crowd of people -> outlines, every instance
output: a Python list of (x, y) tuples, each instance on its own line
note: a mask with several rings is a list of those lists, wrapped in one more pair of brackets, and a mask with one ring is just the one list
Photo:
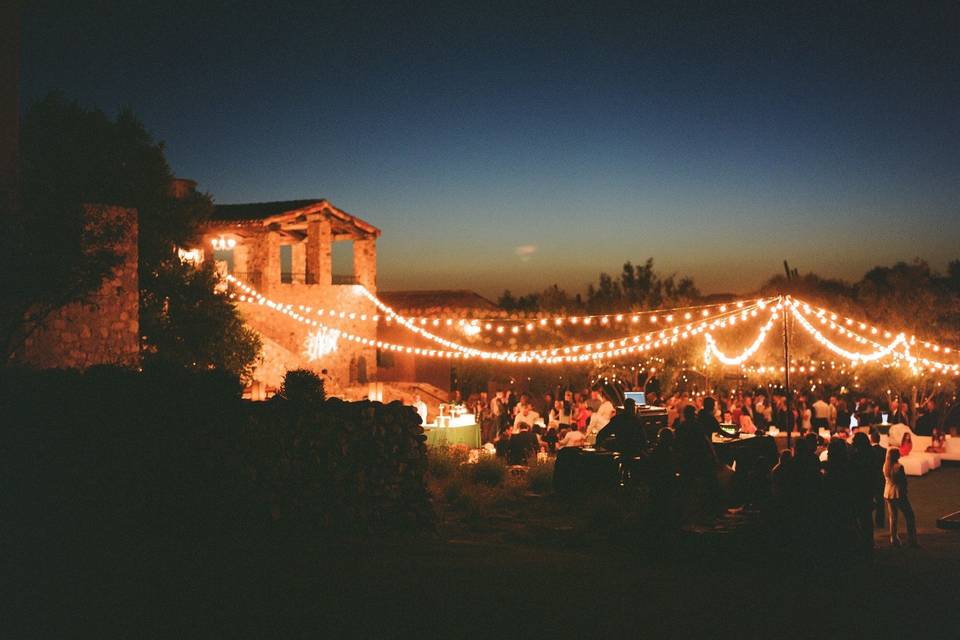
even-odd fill
[[(790, 408), (783, 393), (737, 392), (716, 398), (707, 395), (679, 393), (661, 400), (655, 392), (647, 392), (647, 403), (665, 408), (668, 425), (648, 441), (634, 419), (635, 407), (629, 398), (617, 412), (617, 402), (599, 388), (579, 391), (567, 390), (538, 398), (529, 393), (497, 392), (492, 398), (474, 397), (484, 443), (491, 443), (508, 464), (524, 465), (537, 453), (559, 454), (565, 449), (593, 445), (646, 456), (661, 517), (674, 521), (715, 515), (726, 506), (723, 498), (734, 472), (718, 459), (713, 436), (732, 426), (739, 433), (767, 435), (771, 427), (800, 433), (793, 447), (779, 452), (779, 459), (752, 469), (749, 476), (738, 481), (751, 483), (750, 500), (789, 536), (821, 540), (835, 548), (847, 548), (869, 554), (873, 548), (875, 527), (888, 527), (890, 544), (900, 547), (900, 519), (904, 520), (908, 545), (917, 546), (915, 515), (909, 501), (906, 476), (899, 457), (910, 454), (909, 431), (897, 447), (882, 448), (878, 424), (910, 424), (909, 407), (896, 399), (876, 401), (864, 396), (855, 400), (834, 395), (799, 397)], [(943, 433), (935, 402), (924, 403), (914, 423), (917, 431), (933, 434), (933, 447), (942, 446)]]

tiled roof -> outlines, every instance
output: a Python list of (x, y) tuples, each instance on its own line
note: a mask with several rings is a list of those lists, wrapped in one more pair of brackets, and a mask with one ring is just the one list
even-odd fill
[(216, 205), (210, 219), (212, 221), (242, 221), (263, 219), (323, 202), (323, 199), (305, 199), (301, 200)]

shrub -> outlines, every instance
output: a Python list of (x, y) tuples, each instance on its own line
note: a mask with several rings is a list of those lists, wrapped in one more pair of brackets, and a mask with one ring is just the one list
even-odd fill
[(506, 476), (506, 466), (500, 459), (487, 456), (482, 457), (480, 461), (472, 466), (472, 479), (477, 483), (492, 487), (498, 486), (502, 484)]
[(325, 392), (323, 379), (314, 372), (306, 369), (289, 370), (285, 375), (279, 392), (280, 396), (291, 401), (301, 403), (315, 401), (321, 401), (325, 399)]
[(463, 481), (459, 478), (455, 478), (446, 485), (443, 490), (443, 494), (444, 500), (448, 503), (453, 504), (459, 501), (463, 495), (464, 489)]
[(550, 462), (533, 465), (529, 470), (527, 474), (527, 483), (530, 490), (537, 493), (547, 493), (552, 491), (553, 485), (554, 464)]
[(427, 471), (431, 478), (438, 480), (445, 480), (455, 473), (463, 461), (460, 457), (458, 452), (452, 448), (444, 447), (436, 447), (428, 450), (427, 455)]

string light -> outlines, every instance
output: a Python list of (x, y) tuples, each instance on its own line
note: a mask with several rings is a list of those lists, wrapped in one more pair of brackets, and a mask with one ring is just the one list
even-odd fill
[(767, 322), (761, 328), (754, 342), (745, 349), (737, 356), (728, 356), (719, 349), (715, 340), (709, 332), (704, 335), (707, 345), (704, 354), (705, 361), (709, 364), (711, 356), (715, 356), (719, 361), (727, 365), (739, 366), (753, 355), (761, 346), (777, 318), (780, 305), (776, 305)]
[[(722, 316), (681, 327), (622, 337), (595, 343), (567, 345), (534, 350), (490, 352), (465, 346), (438, 336), (408, 320), (402, 318), (363, 287), (357, 286), (356, 290), (375, 303), (385, 314), (393, 316), (401, 325), (420, 336), (447, 346), (446, 350), (425, 349), (394, 344), (362, 337), (340, 329), (338, 334), (341, 338), (367, 345), (419, 355), (446, 357), (491, 359), (510, 362), (535, 362), (545, 364), (573, 363), (611, 358), (673, 346), (679, 342), (713, 329), (731, 327)], [(305, 315), (291, 305), (274, 302), (229, 274), (226, 278), (245, 292), (240, 301), (260, 304), (285, 315), (299, 322), (315, 327), (328, 327), (321, 322)], [(746, 315), (749, 309), (745, 309), (741, 312)]]
[[(569, 325), (607, 327), (617, 324), (635, 324), (647, 317), (652, 324), (661, 320), (657, 315), (667, 312), (691, 310), (703, 310), (703, 317), (719, 315), (726, 311), (711, 313), (711, 309), (726, 309), (726, 305), (714, 304), (707, 304), (666, 309), (639, 311), (628, 313), (568, 316), (550, 315), (546, 316), (510, 318), (502, 317), (411, 316), (405, 316), (394, 310), (382, 319), (391, 322), (400, 318), (423, 326), (430, 325), (436, 327), (473, 325), (479, 329), (470, 331), (471, 336), (483, 331), (492, 331), (502, 334), (508, 331), (517, 335), (520, 330), (531, 332), (538, 329), (554, 328), (563, 328)], [(335, 318), (378, 322), (382, 317), (377, 314), (358, 314), (354, 312), (336, 309), (311, 308), (301, 304), (295, 306), (299, 311)], [(755, 307), (761, 300), (736, 302), (737, 308), (741, 309), (746, 306)], [(677, 316), (668, 312), (663, 318), (669, 325), (677, 321)], [(242, 289), (250, 289), (234, 277), (232, 282)], [(693, 317), (690, 311), (686, 311), (682, 317), (688, 322)]]
[(854, 362), (872, 362), (888, 356), (895, 350), (897, 346), (906, 342), (906, 336), (902, 333), (897, 335), (895, 339), (886, 346), (880, 346), (871, 353), (862, 353), (850, 351), (838, 345), (830, 340), (807, 320), (798, 308), (801, 302), (794, 300), (788, 302), (791, 312), (805, 330), (818, 342), (837, 354)]
[[(487, 329), (516, 336), (523, 329), (530, 331), (539, 326), (561, 325), (565, 322), (589, 325), (599, 317), (599, 325), (627, 321), (636, 323), (640, 317), (647, 317), (651, 324), (674, 321), (673, 314), (659, 310), (645, 314), (540, 318), (535, 322), (511, 326), (462, 318), (404, 318), (363, 287), (357, 284), (354, 290), (372, 302), (383, 315), (319, 309), (303, 305), (280, 304), (270, 300), (230, 274), (226, 279), (241, 290), (240, 301), (261, 304), (310, 326), (328, 328), (331, 336), (387, 350), (440, 358), (474, 358), (509, 362), (551, 364), (587, 362), (650, 352), (669, 347), (702, 333), (706, 342), (704, 356), (707, 361), (714, 357), (723, 364), (743, 367), (744, 363), (756, 354), (785, 306), (815, 341), (854, 364), (876, 362), (890, 356), (894, 362), (882, 366), (899, 366), (896, 360), (905, 360), (917, 374), (924, 367), (960, 375), (960, 364), (945, 363), (913, 355), (910, 348), (914, 341), (901, 332), (886, 345), (848, 329), (857, 323), (846, 317), (841, 325), (838, 316), (823, 308), (816, 309), (797, 299), (762, 299), (752, 303), (731, 303), (732, 310), (725, 304), (685, 308), (701, 310), (701, 318), (695, 321), (690, 310), (683, 313), (686, 324), (667, 326), (639, 334), (626, 335), (591, 343), (569, 344), (525, 350), (488, 351), (468, 346), (432, 333), (425, 326), (456, 328), (469, 337)], [(431, 349), (391, 343), (367, 338), (329, 327), (307, 314), (336, 319), (394, 321), (415, 334), (441, 345), (444, 349)], [(770, 315), (753, 342), (737, 356), (731, 356), (721, 351), (712, 332), (732, 327), (757, 316), (761, 310), (768, 310)], [(830, 328), (860, 344), (872, 346), (875, 350), (865, 353), (848, 350), (826, 337), (805, 315), (813, 315), (821, 326)], [(892, 336), (890, 332), (861, 323), (873, 335)], [(708, 309), (716, 307), (724, 312), (711, 316)], [(950, 353), (950, 349), (940, 347), (940, 353)], [(766, 369), (762, 366), (753, 370), (763, 373)]]
[[(854, 319), (846, 316), (843, 321), (846, 326), (858, 326), (861, 331), (869, 331), (871, 335), (878, 336), (882, 334), (884, 338), (889, 339), (894, 335), (891, 331), (882, 329)], [(937, 344), (930, 341), (919, 341), (915, 336), (911, 335), (908, 339), (910, 344), (914, 346), (918, 344), (924, 348), (939, 353), (946, 354), (957, 353), (956, 349), (950, 347)], [(834, 325), (832, 328), (842, 329), (839, 323), (839, 315), (822, 307), (816, 307), (818, 317), (822, 316)], [(813, 311), (813, 305), (794, 298), (798, 302), (803, 305), (804, 310), (809, 313)], [(853, 334), (849, 329), (846, 333)], [(859, 337), (866, 339), (864, 336)]]

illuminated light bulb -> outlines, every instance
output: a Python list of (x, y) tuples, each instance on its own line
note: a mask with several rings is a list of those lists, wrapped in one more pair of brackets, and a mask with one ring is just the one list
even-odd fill
[(721, 305), (719, 309), (721, 313), (725, 313), (727, 309), (727, 306), (725, 305)]
[(587, 325), (591, 324), (591, 318), (587, 317), (588, 318), (584, 318), (583, 324)]
[(504, 328), (503, 326), (499, 326), (496, 328), (496, 332), (499, 334), (505, 333), (504, 332)]
[(547, 320), (548, 319), (544, 318), (539, 321), (541, 326), (546, 326), (547, 322)]

